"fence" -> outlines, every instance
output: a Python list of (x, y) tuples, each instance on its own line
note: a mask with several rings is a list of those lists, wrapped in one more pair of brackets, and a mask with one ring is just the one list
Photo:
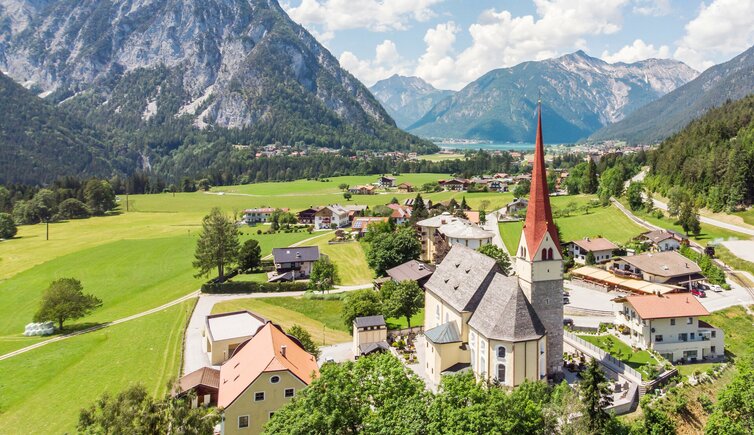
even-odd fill
[(638, 384), (643, 384), (642, 376), (639, 372), (625, 364), (597, 346), (584, 340), (572, 333), (564, 330), (564, 341), (586, 354), (595, 358), (612, 370), (627, 377)]
[(388, 331), (389, 334), (393, 336), (401, 335), (402, 336), (413, 334), (419, 334), (423, 333), (423, 326), (415, 326), (415, 327), (399, 329), (392, 329)]

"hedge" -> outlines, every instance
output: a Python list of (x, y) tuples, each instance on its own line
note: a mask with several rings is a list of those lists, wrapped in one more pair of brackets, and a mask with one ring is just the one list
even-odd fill
[(201, 289), (202, 293), (219, 294), (252, 293), (281, 292), (307, 291), (308, 282), (289, 282), (269, 283), (247, 282), (235, 282), (215, 283), (209, 282), (202, 285)]

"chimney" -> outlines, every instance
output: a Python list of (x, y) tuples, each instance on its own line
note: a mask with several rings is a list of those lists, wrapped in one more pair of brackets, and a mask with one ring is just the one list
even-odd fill
[(287, 347), (286, 345), (281, 345), (280, 352), (283, 357), (286, 357), (286, 353)]

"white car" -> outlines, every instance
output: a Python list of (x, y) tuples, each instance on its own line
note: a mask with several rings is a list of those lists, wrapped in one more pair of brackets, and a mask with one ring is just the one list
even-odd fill
[(723, 290), (723, 288), (719, 285), (710, 285), (710, 289), (715, 292), (722, 292)]

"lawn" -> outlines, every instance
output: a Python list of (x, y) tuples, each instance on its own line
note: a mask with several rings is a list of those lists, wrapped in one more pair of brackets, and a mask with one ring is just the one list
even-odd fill
[(747, 223), (751, 225), (754, 225), (754, 208), (749, 208), (749, 209), (741, 212), (737, 212), (733, 215), (739, 216)]
[(98, 331), (51, 344), (16, 357), (0, 362), (0, 433), (74, 433), (80, 408), (91, 405), (104, 391), (116, 393), (132, 384), (142, 383), (155, 395), (165, 394), (167, 382), (178, 375), (180, 368), (183, 333), (194, 302), (190, 301), (157, 313)]
[(579, 335), (579, 337), (599, 347), (622, 361), (629, 366), (640, 372), (644, 380), (648, 379), (646, 370), (650, 364), (656, 365), (657, 362), (651, 354), (645, 350), (634, 351), (631, 347), (613, 335), (604, 335), (600, 336), (590, 335)]
[[(388, 329), (403, 329), (409, 327), (404, 316), (399, 318), (387, 318), (386, 321)], [(423, 308), (417, 313), (411, 317), (411, 327), (423, 326), (424, 322), (424, 310)]]
[(267, 273), (263, 272), (259, 272), (261, 273), (241, 274), (237, 275), (231, 279), (231, 281), (238, 282), (252, 282), (263, 283), (267, 282), (268, 278)]
[(252, 298), (232, 300), (218, 303), (212, 309), (212, 314), (242, 310), (248, 310), (264, 317), (287, 329), (296, 324), (301, 326), (308, 330), (317, 343), (328, 345), (350, 341), (351, 337), (341, 318), (342, 303), (339, 299), (329, 300), (318, 300), (301, 297), (277, 297), (275, 298)]
[(319, 246), (321, 253), (327, 255), (337, 266), (339, 276), (341, 280), (341, 285), (349, 285), (368, 284), (372, 281), (374, 273), (368, 266), (365, 253), (361, 243), (357, 242), (353, 242), (328, 245), (329, 237), (324, 237), (316, 240), (316, 246)]
[(465, 156), (462, 154), (458, 154), (454, 153), (452, 154), (439, 153), (435, 154), (420, 155), (418, 158), (421, 160), (434, 161), (442, 161), (460, 159), (465, 159)]
[(740, 306), (734, 306), (723, 310), (717, 311), (701, 319), (716, 327), (721, 328), (724, 333), (726, 353), (735, 358), (748, 357), (754, 353), (754, 317), (748, 314), (744, 308)]
[[(377, 181), (380, 175), (368, 175), (366, 176), (345, 176), (328, 178), (327, 181), (309, 180), (299, 180), (287, 182), (271, 182), (229, 186), (219, 186), (211, 189), (216, 192), (238, 193), (265, 196), (314, 194), (318, 195), (341, 194), (342, 192), (339, 188), (340, 183), (351, 186), (372, 184)], [(396, 176), (395, 186), (406, 181), (417, 187), (427, 183), (450, 177), (448, 174), (422, 173), (408, 173)]]

